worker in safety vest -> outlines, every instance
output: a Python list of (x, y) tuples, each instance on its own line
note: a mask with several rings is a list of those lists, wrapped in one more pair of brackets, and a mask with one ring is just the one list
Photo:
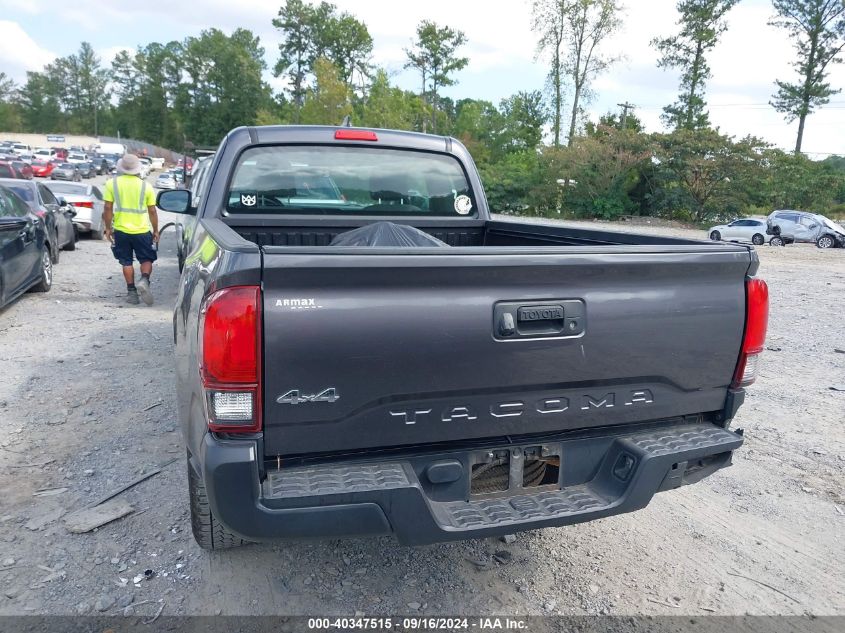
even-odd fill
[[(157, 258), (157, 245), (159, 240), (158, 221), (153, 188), (140, 178), (141, 164), (137, 156), (127, 153), (117, 163), (118, 176), (112, 178), (105, 183), (103, 194), (104, 204), (103, 222), (105, 235), (112, 243), (113, 254), (123, 267), (123, 272), (127, 287), (127, 303), (139, 304), (139, 296), (148, 306), (153, 304), (153, 296), (150, 289), (150, 278), (153, 263)], [(140, 263), (141, 279), (136, 286), (132, 254)]]

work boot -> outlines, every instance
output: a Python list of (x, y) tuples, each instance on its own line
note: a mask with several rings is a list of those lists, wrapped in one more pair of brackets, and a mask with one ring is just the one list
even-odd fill
[(153, 304), (153, 296), (150, 289), (150, 282), (146, 277), (142, 277), (140, 281), (137, 284), (137, 289), (138, 293), (145, 304), (149, 306)]
[(137, 305), (140, 303), (139, 294), (136, 288), (132, 288), (127, 291), (127, 297), (126, 301), (128, 304)]

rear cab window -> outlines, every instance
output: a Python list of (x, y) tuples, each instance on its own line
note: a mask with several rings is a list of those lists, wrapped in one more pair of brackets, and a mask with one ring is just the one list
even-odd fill
[(227, 197), (228, 213), (309, 214), (363, 216), (386, 215), (475, 217), (477, 205), (463, 168), (456, 158), (449, 155), (414, 150), (350, 146), (262, 146), (245, 150), (238, 159)]

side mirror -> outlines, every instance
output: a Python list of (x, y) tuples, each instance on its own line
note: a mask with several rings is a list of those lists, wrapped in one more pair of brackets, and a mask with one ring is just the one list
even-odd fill
[(66, 207), (69, 205), (64, 197), (59, 197), (58, 196), (57, 201), (60, 207)]
[(192, 214), (191, 201), (191, 191), (183, 189), (169, 190), (159, 192), (156, 204), (159, 209), (170, 212), (184, 214)]

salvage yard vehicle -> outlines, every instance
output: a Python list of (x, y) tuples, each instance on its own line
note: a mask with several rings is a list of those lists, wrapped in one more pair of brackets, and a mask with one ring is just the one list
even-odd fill
[(185, 261), (174, 314), (178, 414), (186, 442), (192, 530), (201, 547), (215, 549), (283, 537), (339, 537), (393, 534), (405, 545), (457, 540), (581, 522), (644, 508), (655, 493), (691, 484), (727, 466), (744, 438), (729, 427), (758, 371), (768, 317), (768, 294), (754, 246), (492, 220), (477, 170), (466, 148), (455, 139), (414, 133), (342, 127), (274, 126), (235, 129), (223, 140), (208, 171), (200, 204), (189, 189), (159, 192), (160, 209), (192, 216), (182, 232)]
[(767, 234), (772, 236), (768, 242), (774, 246), (782, 246), (796, 242), (814, 243), (820, 248), (845, 247), (845, 228), (822, 215), (799, 211), (789, 210), (779, 210), (770, 214), (767, 219)]
[(60, 250), (75, 250), (77, 234), (73, 226), (72, 220), (76, 213), (63, 199), (58, 198), (41, 182), (6, 179), (0, 179), (0, 184), (11, 190), (27, 204), (33, 212), (44, 221), (51, 247), (51, 257), (53, 265), (59, 263)]
[(78, 183), (69, 183), (49, 182), (44, 185), (57, 196), (61, 196), (67, 204), (72, 206), (76, 215), (71, 219), (78, 233), (89, 233), (93, 239), (100, 240), (103, 236), (103, 223), (102, 218), (104, 207), (103, 195), (99, 187), (94, 185)]
[(765, 243), (766, 224), (765, 220), (750, 218), (736, 220), (725, 225), (720, 225), (712, 227), (708, 233), (711, 240), (716, 241), (743, 241), (750, 242), (756, 245), (761, 245)]
[(52, 281), (52, 261), (50, 255), (49, 237), (42, 219), (35, 215), (24, 201), (8, 188), (0, 185), (0, 309), (30, 289), (40, 292), (50, 291)]

